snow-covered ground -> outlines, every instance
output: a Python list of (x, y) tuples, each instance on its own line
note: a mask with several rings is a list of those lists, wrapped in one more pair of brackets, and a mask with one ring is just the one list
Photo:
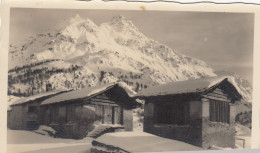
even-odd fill
[[(124, 150), (131, 152), (154, 152), (175, 151), (191, 151), (202, 150), (204, 149), (183, 142), (170, 139), (163, 138), (158, 136), (143, 132), (118, 132), (114, 133), (107, 133), (101, 136), (94, 140), (100, 143), (115, 147), (118, 147)], [(100, 149), (106, 149), (104, 148), (97, 148)]]
[(31, 131), (17, 130), (12, 130), (8, 129), (7, 134), (7, 153), (88, 153), (90, 149), (92, 140), (91, 138), (81, 139), (83, 140), (64, 139), (54, 138), (38, 134)]
[[(244, 149), (250, 149), (251, 147), (251, 130), (249, 128), (239, 124), (237, 124), (236, 127), (236, 131), (237, 131), (236, 135), (236, 139), (241, 139), (245, 140), (245, 147)], [(242, 140), (236, 140), (236, 146), (241, 149), (243, 149), (243, 142)]]

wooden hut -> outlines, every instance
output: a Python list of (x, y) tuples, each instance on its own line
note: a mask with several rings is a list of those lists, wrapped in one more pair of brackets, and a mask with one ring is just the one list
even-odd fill
[(57, 132), (59, 137), (70, 138), (76, 138), (74, 139), (82, 138), (88, 135), (89, 136), (96, 137), (108, 130), (114, 130), (121, 129), (127, 131), (131, 131), (133, 128), (133, 118), (132, 109), (138, 105), (135, 101), (130, 95), (129, 91), (120, 83), (111, 83), (113, 84), (108, 84), (76, 90), (57, 95), (51, 98), (47, 99), (41, 103), (41, 123), (53, 127)]
[(141, 91), (137, 97), (145, 100), (144, 115), (144, 131), (153, 134), (164, 137), (183, 141), (200, 147), (207, 148), (214, 146), (235, 148), (235, 130), (234, 126), (235, 118), (235, 111), (236, 101), (238, 101), (242, 98), (241, 93), (234, 80), (232, 77), (211, 77), (209, 78), (197, 79), (177, 82), (151, 87)]
[(66, 90), (54, 90), (56, 91), (51, 91), (34, 95), (29, 97), (24, 97), (13, 102), (8, 110), (8, 117), (7, 122), (8, 120), (8, 126), (10, 129), (23, 130), (30, 130), (37, 129), (40, 124), (39, 119), (39, 117), (40, 103), (44, 100), (51, 97), (56, 95), (68, 91)]

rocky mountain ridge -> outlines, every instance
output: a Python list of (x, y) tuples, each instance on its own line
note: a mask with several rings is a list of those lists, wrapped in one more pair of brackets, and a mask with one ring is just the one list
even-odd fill
[[(72, 88), (77, 89), (104, 83), (113, 82), (120, 80), (124, 82), (134, 90), (138, 91), (149, 86), (171, 82), (204, 77), (216, 76), (212, 68), (203, 61), (189, 57), (178, 52), (161, 43), (147, 37), (139, 31), (137, 27), (129, 20), (122, 16), (117, 16), (107, 23), (103, 23), (99, 26), (89, 19), (81, 18), (79, 15), (67, 20), (69, 24), (60, 29), (53, 29), (48, 32), (29, 37), (22, 45), (11, 44), (9, 51), (9, 94), (28, 96), (37, 93), (46, 91), (46, 84), (52, 84), (52, 89), (65, 88)], [(250, 90), (245, 91), (250, 93)]]

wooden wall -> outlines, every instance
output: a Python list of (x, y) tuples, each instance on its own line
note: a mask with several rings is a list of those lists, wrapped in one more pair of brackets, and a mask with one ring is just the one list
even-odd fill
[[(206, 99), (203, 101), (208, 101), (209, 105), (209, 106), (207, 109), (209, 109), (209, 120), (215, 122), (219, 122), (230, 123), (230, 109), (231, 99), (227, 93), (224, 92), (226, 91), (222, 89), (221, 86), (203, 95), (204, 98), (202, 99)], [(205, 107), (207, 106), (203, 106)], [(205, 109), (207, 108), (203, 108)]]

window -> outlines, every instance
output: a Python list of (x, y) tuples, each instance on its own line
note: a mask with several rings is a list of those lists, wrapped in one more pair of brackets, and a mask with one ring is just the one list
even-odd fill
[(31, 113), (35, 113), (37, 111), (37, 107), (35, 106), (29, 106), (28, 108), (28, 112)]
[(230, 113), (229, 115), (230, 110), (230, 107), (228, 102), (215, 100), (210, 100), (210, 121), (217, 122), (229, 123), (229, 119)]
[(155, 119), (156, 117), (156, 123), (159, 124), (168, 124), (183, 125), (187, 124), (188, 121), (189, 111), (188, 103), (182, 102), (171, 102), (173, 103), (165, 104), (159, 104), (156, 106), (155, 107), (156, 111), (155, 115), (156, 113)]

